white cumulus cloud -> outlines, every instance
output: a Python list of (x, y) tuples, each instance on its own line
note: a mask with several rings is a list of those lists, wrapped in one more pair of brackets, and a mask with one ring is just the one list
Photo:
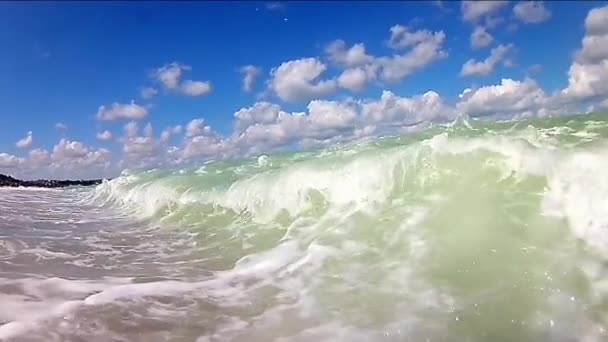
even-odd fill
[(162, 83), (167, 89), (174, 89), (178, 88), (183, 71), (187, 71), (191, 70), (190, 66), (185, 65), (175, 62), (173, 62), (160, 67), (156, 70), (153, 75), (155, 79)]
[(126, 124), (125, 125), (123, 129), (125, 134), (125, 137), (133, 137), (137, 136), (139, 129), (137, 122), (133, 121), (131, 121)]
[(124, 135), (120, 140), (122, 143), (122, 158), (119, 165), (128, 168), (144, 168), (162, 166), (165, 162), (165, 156), (163, 147), (164, 141), (155, 139), (152, 124), (148, 122), (143, 129), (143, 136), (139, 136), (139, 126), (135, 121), (127, 123), (124, 127)]
[(73, 141), (63, 138), (53, 148), (50, 158), (51, 162), (50, 166), (52, 174), (62, 177), (74, 177), (78, 178), (84, 174), (94, 173), (98, 174), (104, 170), (109, 169), (111, 161), (111, 153), (108, 149), (90, 147), (79, 141)]
[(182, 126), (180, 125), (175, 125), (177, 126), (169, 127), (165, 128), (161, 133), (161, 141), (166, 142), (170, 141), (171, 136), (180, 134), (182, 131)]
[(180, 86), (180, 90), (182, 94), (192, 96), (199, 96), (207, 93), (211, 91), (211, 86), (210, 82), (206, 81), (200, 81), (184, 80)]
[(205, 124), (204, 119), (200, 118), (198, 118), (190, 121), (186, 126), (186, 137), (192, 137), (201, 134), (202, 131)]
[(178, 163), (187, 163), (198, 158), (213, 157), (221, 158), (231, 154), (230, 150), (229, 141), (212, 130), (210, 126), (204, 125), (206, 126), (201, 126), (199, 130), (197, 130), (195, 135), (187, 136), (179, 149), (173, 151), (173, 158)]
[(374, 73), (361, 67), (356, 67), (354, 68), (346, 69), (338, 78), (337, 80), (340, 87), (354, 91), (358, 91), (362, 90), (369, 79), (375, 78)]
[(250, 107), (244, 107), (235, 113), (235, 127), (231, 143), (224, 144), (242, 153), (249, 154), (270, 151), (295, 143), (301, 146), (321, 146), (342, 141), (346, 141), (373, 134), (405, 131), (407, 126), (415, 125), (425, 122), (452, 118), (455, 110), (445, 103), (438, 93), (431, 91), (410, 97), (401, 97), (389, 91), (384, 91), (380, 99), (360, 100), (345, 99), (340, 101), (315, 100), (310, 101), (305, 112), (287, 112), (278, 105), (266, 102), (259, 102)]
[(550, 11), (545, 7), (543, 1), (521, 1), (516, 4), (513, 8), (513, 12), (516, 18), (525, 23), (540, 23), (545, 21), (549, 19), (551, 15)]
[(56, 122), (54, 127), (56, 128), (54, 129), (61, 130), (67, 130), (68, 126), (64, 123), (60, 122)]
[(154, 97), (158, 92), (158, 90), (152, 87), (145, 87), (141, 89), (140, 94), (142, 98), (146, 99), (150, 99)]
[(27, 148), (31, 146), (33, 142), (33, 135), (32, 131), (29, 131), (25, 137), (16, 142), (16, 147), (21, 148)]
[(477, 61), (473, 59), (469, 59), (462, 67), (460, 74), (461, 76), (482, 75), (487, 75), (493, 71), (495, 66), (500, 62), (505, 59), (508, 52), (513, 49), (513, 44), (503, 45), (501, 44), (491, 50), (490, 56), (488, 56), (485, 60), (481, 61)]
[(517, 116), (541, 115), (547, 111), (550, 100), (545, 93), (534, 80), (528, 78), (523, 81), (519, 81), (510, 79), (502, 79), (500, 84), (480, 87), (476, 89), (467, 89), (459, 96), (460, 100), (456, 107), (458, 112), (474, 116), (496, 116), (500, 117)]
[(388, 46), (394, 49), (401, 49), (409, 47), (416, 45), (420, 43), (426, 42), (434, 39), (435, 33), (431, 31), (427, 30), (423, 30), (411, 31), (408, 27), (397, 24), (393, 26), (389, 29), (390, 33), (390, 37), (388, 42)]
[(580, 101), (597, 98), (602, 99), (608, 98), (608, 6), (591, 9), (586, 18), (585, 23), (586, 32), (582, 42), (582, 47), (576, 52), (574, 60), (568, 71), (568, 86), (562, 90), (562, 98), (566, 101)]
[(465, 21), (474, 22), (479, 20), (484, 17), (491, 15), (495, 13), (503, 7), (507, 5), (509, 1), (482, 1), (475, 0), (471, 1), (461, 1), (461, 7), (462, 19)]
[(304, 139), (326, 139), (346, 132), (353, 129), (357, 116), (355, 104), (347, 101), (336, 101), (314, 100), (307, 105), (307, 112), (290, 113), (283, 110), (277, 105), (264, 102), (260, 102), (251, 107), (241, 109), (235, 113), (235, 132), (240, 132), (235, 137), (234, 146), (245, 154), (271, 150), (288, 145), (293, 142), (298, 142)]
[(295, 102), (312, 98), (325, 96), (337, 89), (337, 81), (332, 79), (324, 80), (319, 80), (320, 75), (327, 70), (327, 66), (319, 60), (315, 58), (303, 58), (282, 63), (279, 67), (272, 69), (269, 85), (270, 89), (281, 99), (288, 102)]
[(476, 49), (484, 47), (489, 45), (493, 42), (494, 38), (491, 34), (487, 32), (486, 28), (482, 26), (476, 26), (471, 34), (470, 39), (471, 46)]
[(31, 150), (28, 154), (27, 163), (28, 163), (30, 167), (38, 169), (39, 168), (47, 166), (50, 162), (50, 154), (47, 150), (38, 148)]
[(241, 67), (239, 71), (243, 76), (242, 85), (242, 89), (247, 92), (251, 92), (253, 84), (257, 76), (260, 74), (261, 70), (260, 68), (253, 65), (247, 65), (242, 67)]
[(361, 112), (368, 126), (373, 123), (374, 125), (392, 127), (397, 126), (418, 124), (423, 121), (431, 121), (443, 118), (451, 118), (453, 115), (453, 111), (435, 91), (429, 91), (423, 94), (410, 97), (402, 97), (397, 95), (390, 91), (384, 90), (379, 100), (370, 100), (362, 101), (362, 105)]
[(4, 153), (0, 153), (0, 169), (13, 169), (17, 168), (22, 164), (26, 161), (24, 159), (10, 154)]
[(329, 44), (325, 50), (330, 60), (341, 67), (345, 68), (336, 80), (339, 87), (355, 91), (363, 89), (366, 83), (372, 80), (380, 79), (384, 81), (393, 82), (400, 81), (411, 74), (437, 60), (447, 57), (447, 52), (442, 48), (446, 37), (444, 31), (414, 30), (402, 25), (395, 25), (390, 28), (390, 36), (386, 44), (393, 49), (401, 51), (399, 53), (385, 56), (374, 56), (367, 53), (363, 43), (355, 44), (349, 48), (343, 40), (336, 40)]
[(100, 106), (98, 109), (96, 116), (98, 120), (108, 121), (109, 120), (114, 120), (123, 118), (126, 119), (140, 119), (145, 117), (149, 113), (146, 107), (136, 104), (133, 99), (130, 103), (124, 104), (118, 103), (114, 103), (108, 107), (104, 105)]
[(109, 130), (105, 130), (105, 131), (97, 133), (96, 135), (97, 139), (106, 141), (112, 139), (112, 134)]
[(357, 66), (372, 62), (374, 58), (366, 53), (366, 49), (363, 43), (354, 44), (352, 47), (348, 48), (343, 40), (339, 39), (332, 42), (326, 46), (325, 51), (331, 61), (335, 63), (349, 67)]
[(123, 152), (123, 165), (136, 168), (145, 168), (151, 166), (156, 166), (162, 163), (162, 157), (160, 153), (161, 146), (153, 137), (139, 136), (129, 138), (124, 142), (122, 150)]
[(205, 95), (211, 91), (211, 83), (207, 81), (181, 80), (184, 73), (192, 70), (191, 66), (175, 62), (165, 64), (165, 65), (155, 70), (152, 75), (154, 79), (161, 83), (166, 89), (180, 93), (184, 95), (195, 96)]
[(385, 80), (391, 82), (399, 81), (412, 73), (441, 58), (447, 57), (447, 52), (442, 49), (445, 38), (445, 33), (441, 31), (432, 32), (427, 30), (411, 31), (405, 27), (398, 25), (391, 27), (391, 37), (388, 44), (393, 48), (404, 49), (408, 50), (400, 55), (387, 56), (376, 58), (373, 64), (380, 69), (380, 76)]

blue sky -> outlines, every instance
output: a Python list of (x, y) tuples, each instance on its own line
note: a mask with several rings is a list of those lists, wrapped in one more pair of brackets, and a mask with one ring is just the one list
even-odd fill
[[(125, 168), (173, 167), (212, 158), (236, 157), (302, 146), (321, 146), (364, 136), (399, 132), (399, 128), (415, 122), (449, 120), (460, 112), (475, 116), (511, 116), (556, 115), (563, 111), (584, 111), (604, 106), (608, 93), (599, 80), (569, 77), (569, 73), (608, 75), (604, 43), (608, 33), (606, 2), (394, 2), (134, 2), (0, 2), (0, 44), (5, 52), (0, 55), (0, 120), (0, 171), (25, 177), (113, 175)], [(253, 71), (250, 91), (243, 89), (244, 66)], [(584, 47), (582, 41), (588, 36), (596, 39)], [(142, 97), (143, 88), (155, 89), (146, 96)], [(68, 128), (57, 128), (59, 122)]]

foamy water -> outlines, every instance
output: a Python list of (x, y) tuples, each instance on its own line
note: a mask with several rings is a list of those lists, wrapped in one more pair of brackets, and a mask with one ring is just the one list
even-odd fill
[(318, 151), (267, 155), (240, 161), (208, 162), (190, 170), (130, 172), (97, 187), (59, 190), (0, 189), (0, 340), (25, 341), (608, 341), (608, 177), (608, 119), (598, 114), (590, 116), (487, 123), (462, 117), (450, 125), (435, 126), (405, 136), (371, 139)]

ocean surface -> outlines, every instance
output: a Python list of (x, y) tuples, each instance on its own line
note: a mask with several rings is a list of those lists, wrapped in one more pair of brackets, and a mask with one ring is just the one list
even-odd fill
[(407, 135), (368, 139), (320, 150), (259, 156), (239, 161), (212, 161), (187, 170), (127, 172), (96, 187), (58, 190), (0, 188), (0, 341), (427, 341), (608, 341), (608, 115), (595, 114), (582, 116), (506, 121), (482, 121), (461, 117), (451, 124), (437, 125)]

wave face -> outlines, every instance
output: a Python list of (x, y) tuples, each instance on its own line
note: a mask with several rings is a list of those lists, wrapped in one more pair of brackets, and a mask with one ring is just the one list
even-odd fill
[[(74, 336), (91, 339), (101, 330), (117, 339), (136, 340), (133, 329), (145, 332), (146, 340), (201, 341), (378, 341), (600, 341), (608, 339), (608, 176), (608, 120), (604, 114), (586, 116), (492, 122), (461, 117), (450, 125), (436, 125), (406, 136), (374, 138), (320, 150), (267, 155), (240, 161), (213, 161), (189, 170), (128, 172), (93, 189), (42, 193), (43, 201), (68, 194), (73, 207), (84, 208), (79, 223), (90, 227), (79, 241), (105, 246), (107, 253), (88, 258), (85, 277), (67, 279), (72, 271), (47, 279), (3, 280), (31, 295), (44, 282), (51, 282), (62, 298), (43, 297), (55, 309), (39, 320), (6, 317), (0, 334), (64, 339), (68, 330), (89, 316), (100, 330), (79, 328)], [(74, 257), (80, 261), (87, 252), (44, 251), (49, 259)], [(31, 249), (8, 244), (14, 259)], [(114, 321), (110, 313), (125, 312), (127, 323)]]

